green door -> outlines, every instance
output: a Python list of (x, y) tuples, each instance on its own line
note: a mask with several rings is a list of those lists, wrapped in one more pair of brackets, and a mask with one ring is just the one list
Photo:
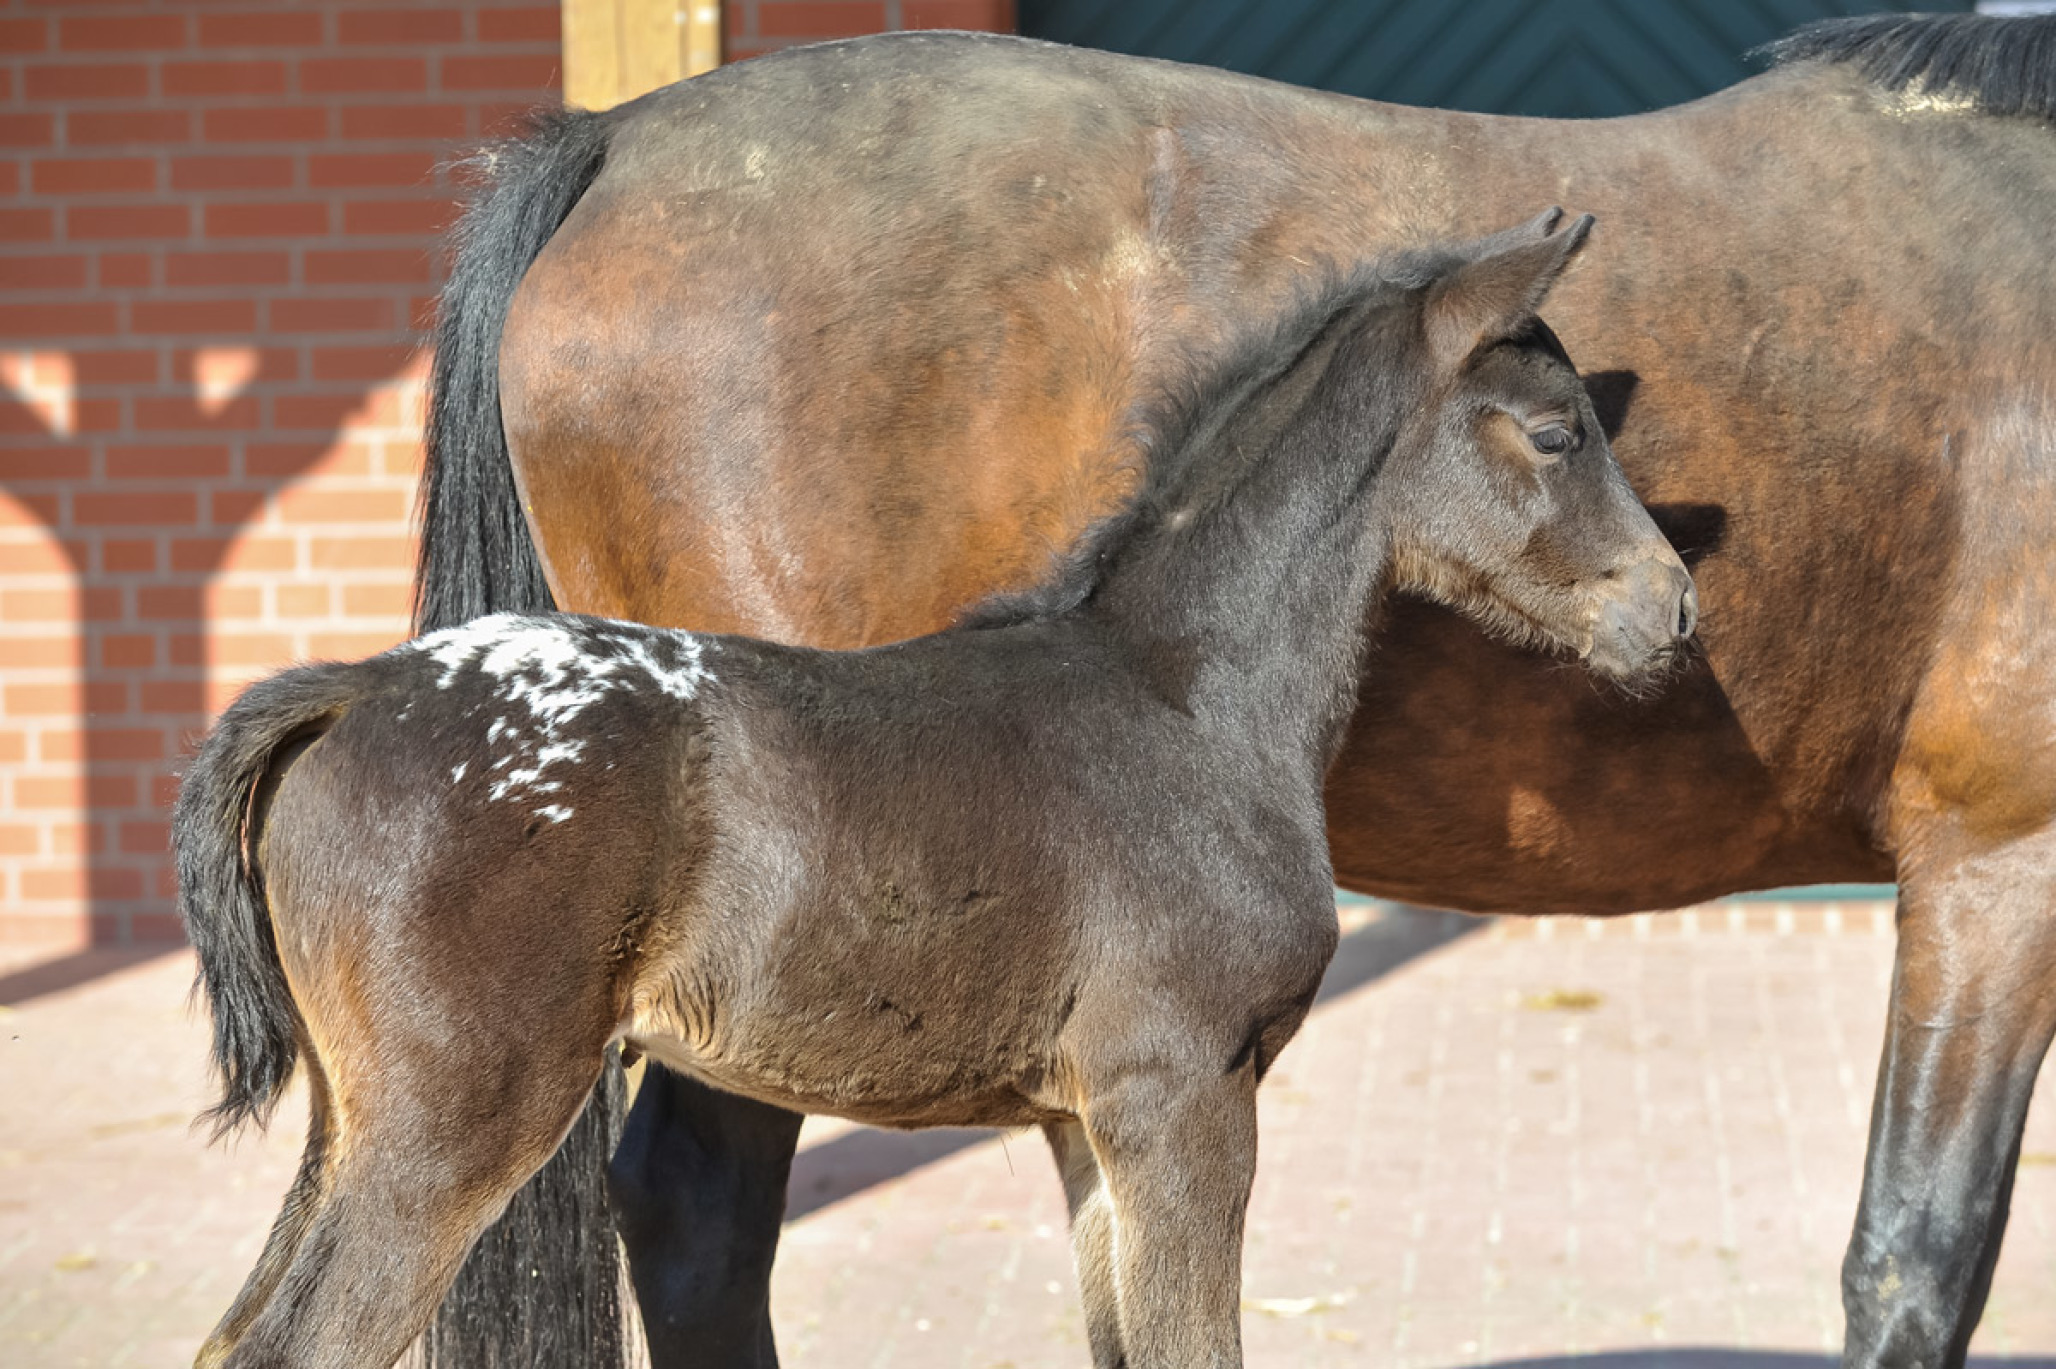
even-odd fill
[(1760, 69), (1743, 54), (1814, 19), (1887, 10), (1969, 10), (1969, 0), (1879, 4), (1877, 0), (1018, 0), (1019, 31), (1031, 36), (1128, 53), (1217, 66), (1298, 84), (1400, 103), (1542, 116), (1601, 116), (1627, 114), (1686, 101), (1736, 82)]

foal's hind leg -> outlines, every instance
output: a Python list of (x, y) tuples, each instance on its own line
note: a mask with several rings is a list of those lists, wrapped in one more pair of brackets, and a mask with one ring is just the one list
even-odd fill
[(406, 1057), (364, 1080), (333, 1111), (326, 1182), (315, 1185), (313, 1210), (294, 1219), (299, 1235), (289, 1263), (270, 1274), (270, 1295), (253, 1314), (233, 1311), (199, 1361), (223, 1369), (331, 1369), (390, 1366), (427, 1323), (473, 1241), (560, 1143), (599, 1074), (598, 1050), (586, 1061), (509, 1059), (482, 1068), (474, 1060)]
[(1094, 1365), (1099, 1369), (1122, 1369), (1125, 1363), (1120, 1333), (1118, 1293), (1114, 1267), (1115, 1249), (1114, 1215), (1100, 1169), (1083, 1125), (1073, 1121), (1047, 1124), (1045, 1129), (1066, 1193), (1074, 1258)]
[(1986, 1298), (2003, 1235), (2029, 1098), (2056, 1025), (2056, 833), (2044, 833), (1966, 859), (1924, 859), (1901, 888), (1898, 951), (1861, 1203), (1843, 1270), (1843, 1295), (1848, 1324), (1844, 1361), (1848, 1366), (1961, 1366)]
[(310, 1059), (306, 1072), (310, 1085), (310, 1107), (306, 1142), (299, 1170), (287, 1193), (258, 1262), (234, 1302), (209, 1337), (196, 1360), (200, 1369), (212, 1369), (245, 1334), (250, 1324), (268, 1304), (325, 1200), (331, 1145), (332, 1112), (326, 1082), (320, 1070)]
[(1092, 1097), (1082, 1123), (1102, 1177), (1111, 1221), (1111, 1266), (1123, 1364), (1129, 1369), (1231, 1369), (1241, 1362), (1239, 1314), (1244, 1219), (1256, 1162), (1255, 1070), (1246, 1064), (1230, 1073), (1182, 1077), (1156, 1073), (1126, 1079), (1109, 1095)]

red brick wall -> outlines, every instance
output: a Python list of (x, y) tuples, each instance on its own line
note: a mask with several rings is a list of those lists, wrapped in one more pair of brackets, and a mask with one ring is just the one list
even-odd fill
[[(439, 234), (460, 188), (442, 165), (557, 90), (559, 6), (500, 0), (14, 0), (0, 7), (0, 941), (66, 948), (176, 936), (164, 817), (180, 756), (226, 697), (247, 680), (299, 657), (363, 655), (399, 639), (407, 622), (421, 411), (420, 327), (434, 289)], [(726, 17), (731, 57), (891, 27), (1011, 27), (1012, 0), (731, 0)]]
[(456, 189), (441, 164), (556, 90), (559, 50), (558, 5), (462, 0), (375, 4), (342, 0), (17, 1), (0, 10), (0, 941), (101, 944), (174, 935), (163, 814), (177, 757), (229, 689), (296, 656), (363, 654), (403, 635), (409, 592), (409, 515), (419, 461), (418, 321), (433, 291), (435, 246)]

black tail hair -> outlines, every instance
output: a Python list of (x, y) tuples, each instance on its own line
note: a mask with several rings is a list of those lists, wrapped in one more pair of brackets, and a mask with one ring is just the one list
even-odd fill
[(1883, 89), (1969, 96), (1981, 112), (1998, 115), (2027, 115), (2056, 121), (2056, 15), (2010, 16), (1967, 14), (1879, 14), (1816, 22), (1756, 51), (1779, 65), (1808, 60), (1854, 64)]
[(296, 1065), (298, 1014), (288, 991), (262, 886), (249, 855), (257, 835), (246, 830), (254, 793), (281, 747), (345, 709), (354, 692), (354, 666), (316, 665), (292, 669), (251, 687), (226, 711), (182, 780), (173, 817), (172, 840), (178, 876), (180, 912), (201, 964), (196, 989), (204, 992), (213, 1020), (213, 1057), (223, 1085), (223, 1099), (203, 1115), (214, 1123), (216, 1137), (252, 1121), (263, 1127)]
[[(415, 629), (430, 632), (497, 611), (538, 612), (555, 608), (519, 501), (500, 416), (498, 370), (503, 323), (519, 281), (603, 168), (616, 115), (568, 109), (535, 114), (527, 134), (483, 154), (488, 184), (456, 229), (456, 256), (440, 302), (429, 403), (422, 539), (416, 579)], [(619, 1136), (626, 1096), (619, 1059), (611, 1052), (599, 1086), (563, 1144), (476, 1245), (418, 1346), (423, 1369), (606, 1369), (624, 1364), (627, 1356), (618, 1243), (605, 1195), (605, 1166)]]
[(423, 529), (416, 581), (415, 630), (453, 626), (495, 611), (545, 611), (553, 606), (538, 556), (520, 508), (500, 416), (498, 370), (502, 328), (512, 298), (526, 271), (602, 169), (614, 122), (608, 114), (564, 108), (535, 113), (526, 136), (500, 144), (478, 157), (490, 182), (455, 228), (456, 254), (439, 304), (426, 431), (427, 466), (423, 489)]

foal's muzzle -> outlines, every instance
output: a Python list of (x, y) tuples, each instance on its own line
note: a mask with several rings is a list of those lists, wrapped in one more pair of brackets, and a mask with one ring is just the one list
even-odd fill
[(1696, 589), (1688, 572), (1672, 553), (1639, 562), (1614, 578), (1611, 593), (1600, 606), (1587, 663), (1597, 671), (1615, 679), (1630, 680), (1662, 670), (1677, 659), (1696, 629), (1699, 614)]

